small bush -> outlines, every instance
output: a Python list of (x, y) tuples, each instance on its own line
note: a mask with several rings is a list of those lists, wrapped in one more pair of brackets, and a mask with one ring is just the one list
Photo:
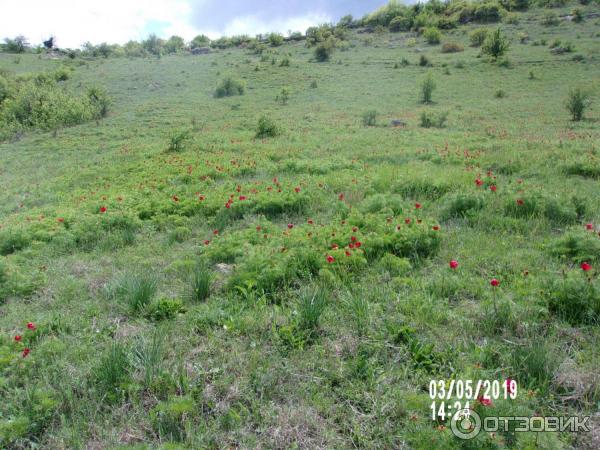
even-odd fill
[(109, 296), (126, 303), (131, 313), (137, 313), (142, 311), (152, 300), (157, 291), (158, 284), (156, 278), (149, 274), (123, 274), (114, 281), (108, 288), (109, 292)]
[(192, 302), (201, 302), (206, 300), (210, 295), (213, 279), (214, 278), (213, 274), (207, 265), (200, 262), (192, 271), (189, 283), (190, 290), (189, 297)]
[(276, 99), (281, 105), (286, 105), (289, 100), (290, 96), (289, 89), (285, 88), (282, 88)]
[(580, 23), (584, 21), (584, 14), (581, 8), (574, 8), (571, 14), (572, 14), (573, 18), (573, 22), (578, 23)]
[(373, 110), (372, 110), (365, 112), (362, 117), (362, 121), (364, 126), (368, 127), (369, 126), (375, 126), (377, 122), (377, 111)]
[(242, 81), (229, 77), (222, 80), (215, 92), (215, 97), (219, 98), (239, 95), (243, 95), (245, 91), (245, 85)]
[(469, 38), (470, 42), (473, 47), (480, 47), (484, 42), (488, 35), (488, 30), (485, 28), (479, 28), (474, 30), (469, 34)]
[(423, 35), (427, 43), (431, 45), (439, 44), (441, 40), (442, 35), (440, 30), (438, 28), (434, 27), (427, 27), (424, 32)]
[(594, 233), (583, 231), (572, 231), (568, 232), (551, 245), (549, 249), (552, 256), (565, 260), (570, 263), (580, 264), (584, 262), (600, 262), (600, 241)]
[(429, 60), (426, 55), (420, 55), (419, 64), (419, 66), (423, 67), (431, 65), (431, 64)]
[(275, 47), (280, 46), (284, 43), (284, 38), (282, 34), (278, 33), (270, 33), (267, 38), (271, 46)]
[(432, 94), (436, 87), (436, 85), (431, 74), (428, 74), (421, 84), (421, 99), (422, 103), (432, 103)]
[(563, 279), (551, 281), (545, 289), (549, 311), (572, 325), (576, 326), (584, 324), (598, 324), (600, 321), (600, 291), (594, 282), (591, 282), (579, 273), (574, 273), (567, 276)]
[(451, 42), (447, 42), (442, 45), (441, 53), (453, 53), (460, 52), (464, 51), (464, 47), (461, 45), (457, 43)]
[(145, 316), (149, 319), (156, 321), (167, 320), (175, 318), (180, 313), (186, 312), (181, 300), (164, 298), (155, 301), (148, 305), (145, 310)]
[(499, 27), (495, 31), (487, 36), (482, 46), (482, 53), (490, 56), (495, 60), (504, 55), (509, 48), (510, 44)]
[(442, 216), (444, 219), (465, 217), (473, 215), (482, 209), (485, 205), (484, 201), (481, 197), (465, 194), (461, 194), (455, 196), (448, 201), (443, 209)]
[(30, 245), (30, 239), (27, 235), (22, 232), (16, 231), (2, 231), (0, 234), (0, 255), (8, 255), (25, 248)]
[(565, 106), (570, 113), (573, 121), (578, 121), (582, 120), (584, 115), (585, 110), (591, 105), (591, 100), (589, 92), (585, 91), (580, 88), (574, 88), (569, 91)]
[(507, 94), (506, 93), (504, 90), (500, 89), (499, 89), (495, 91), (494, 95), (495, 97), (500, 99), (501, 98), (505, 98)]
[(97, 86), (93, 86), (87, 89), (87, 96), (91, 104), (96, 112), (96, 118), (105, 117), (107, 116), (111, 102), (111, 100), (107, 93), (105, 89)]
[(130, 367), (129, 357), (127, 349), (121, 343), (113, 342), (108, 349), (102, 356), (98, 365), (94, 370), (93, 383), (104, 402), (109, 403), (116, 403), (123, 399), (130, 377), (129, 371)]
[(317, 45), (314, 51), (315, 59), (319, 62), (324, 62), (328, 61), (333, 53), (335, 46), (335, 41), (332, 39), (328, 39), (322, 42)]
[(169, 143), (167, 148), (167, 152), (180, 152), (184, 150), (188, 141), (190, 140), (191, 134), (189, 130), (178, 130), (172, 132), (169, 138)]
[(442, 112), (437, 115), (431, 112), (423, 111), (420, 117), (420, 126), (425, 128), (429, 128), (433, 127), (438, 128), (443, 128), (447, 119), (448, 112)]
[(555, 26), (559, 24), (560, 20), (556, 13), (555, 13), (551, 11), (544, 12), (544, 13), (541, 21), (542, 25), (549, 26)]
[(267, 116), (261, 116), (259, 119), (256, 134), (256, 138), (274, 137), (278, 136), (281, 132), (277, 125), (272, 119)]

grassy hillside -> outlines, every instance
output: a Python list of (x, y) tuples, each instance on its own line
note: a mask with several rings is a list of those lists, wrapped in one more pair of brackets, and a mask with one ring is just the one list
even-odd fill
[[(318, 63), (303, 42), (288, 43), (259, 55), (236, 47), (207, 54), (140, 58), (51, 59), (45, 56), (0, 54), (0, 69), (16, 74), (73, 68), (63, 86), (76, 94), (93, 85), (104, 88), (112, 100), (108, 117), (53, 131), (26, 130), (0, 144), (0, 448), (487, 448), (597, 448), (599, 440), (600, 294), (600, 147), (600, 22), (598, 5), (587, 5), (580, 24), (561, 19), (558, 25), (542, 25), (545, 9), (518, 13), (518, 23), (500, 25), (512, 43), (506, 57), (494, 63), (469, 41), (473, 28), (495, 29), (497, 25), (466, 25), (443, 33), (440, 45), (430, 45), (416, 33), (348, 33), (348, 45), (334, 52), (329, 62)], [(428, 387), (431, 379), (490, 379), (504, 383), (507, 378), (518, 381), (518, 398), (469, 402), (482, 415), (595, 415), (590, 433), (483, 433), (471, 441), (458, 440), (440, 417), (433, 421)], [(570, 90), (579, 86), (596, 100), (581, 121), (574, 122), (564, 105)], [(215, 88), (229, 76), (244, 83), (244, 94), (216, 99)], [(263, 115), (277, 126), (277, 136), (257, 138), (257, 124)], [(421, 85), (429, 75), (435, 84), (431, 103), (421, 103)], [(421, 127), (422, 116), (448, 115), (443, 127)], [(556, 53), (549, 47), (558, 40), (572, 43), (571, 51)], [(442, 43), (458, 43), (465, 51), (441, 53)], [(362, 116), (371, 110), (376, 122), (366, 127)], [(566, 15), (574, 5), (552, 11)]]

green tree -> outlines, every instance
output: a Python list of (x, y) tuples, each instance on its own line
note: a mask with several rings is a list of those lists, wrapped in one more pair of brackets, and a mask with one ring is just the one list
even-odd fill
[(490, 56), (495, 60), (504, 55), (509, 48), (510, 44), (509, 42), (502, 32), (500, 28), (497, 28), (496, 30), (487, 36), (483, 44), (482, 48), (482, 52)]

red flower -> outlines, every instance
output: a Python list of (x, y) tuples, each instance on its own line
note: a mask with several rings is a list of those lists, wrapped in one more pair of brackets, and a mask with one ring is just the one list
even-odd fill
[(340, 201), (344, 200), (344, 194), (342, 193), (340, 193), (338, 197), (338, 198)]
[(351, 241), (355, 242), (357, 239), (355, 236), (351, 236)]
[(239, 200), (242, 201), (246, 200), (246, 196), (242, 196), (244, 195), (240, 196), (239, 195)]
[(31, 330), (35, 330), (36, 328), (36, 326), (31, 322), (30, 322), (27, 324), (27, 328)]
[(312, 225), (314, 223), (312, 219), (308, 219), (307, 222), (307, 223)]
[(439, 231), (440, 230), (440, 226), (439, 225), (435, 225), (431, 228), (435, 231)]
[(581, 267), (582, 270), (587, 272), (588, 271), (592, 269), (592, 267), (589, 263), (585, 262), (583, 262), (580, 267)]
[(592, 223), (588, 223), (587, 225), (586, 223), (586, 229), (589, 230), (593, 230), (594, 228), (593, 224)]
[(335, 250), (339, 248), (337, 244), (332, 244), (332, 247), (331, 248)]
[(479, 186), (483, 185), (483, 181), (481, 179), (477, 178), (475, 181), (476, 185)]
[(500, 283), (499, 282), (497, 279), (493, 278), (490, 282), (491, 286), (495, 287), (499, 286)]
[(353, 243), (349, 243), (348, 248), (353, 249), (355, 248), (355, 244)]
[(335, 258), (333, 256), (329, 255), (327, 255), (326, 259), (328, 263), (332, 264), (335, 260)]
[(360, 248), (362, 244), (360, 241), (358, 241), (355, 243), (355, 247), (357, 248)]
[(101, 206), (99, 210), (101, 214), (102, 213), (104, 213), (108, 210), (107, 209), (105, 206)]
[(359, 229), (356, 227), (352, 227), (352, 231), (355, 232)]
[(298, 193), (300, 192), (300, 187), (295, 187), (294, 190), (297, 194)]
[(200, 201), (204, 201), (205, 200), (205, 196), (203, 195), (199, 195), (199, 197), (198, 197)]
[(420, 209), (422, 205), (421, 204), (417, 202), (416, 204), (415, 202), (415, 207), (416, 209)]
[(411, 223), (411, 219), (410, 218), (406, 218), (405, 221), (406, 224), (410, 224)]
[(22, 357), (24, 358), (28, 356), (30, 352), (30, 349), (29, 348), (25, 348), (22, 353)]
[(492, 192), (496, 192), (497, 188), (495, 185), (491, 185), (490, 188), (490, 189)]
[(449, 267), (452, 269), (456, 269), (458, 267), (459, 263), (455, 260), (451, 260), (449, 263)]
[(217, 229), (213, 230), (213, 234), (216, 235), (220, 234), (219, 233), (219, 231), (220, 230)]
[(350, 253), (347, 249), (345, 252), (346, 257), (347, 256), (351, 256), (351, 251)]
[(492, 402), (491, 399), (487, 398), (484, 398), (481, 394), (477, 399), (481, 405), (482, 404), (484, 406), (492, 406)]
[(261, 226), (257, 226), (256, 229), (258, 231), (260, 231), (261, 230)]
[(179, 199), (177, 195), (173, 195), (172, 198), (173, 201), (178, 202), (179, 202)]
[(62, 223), (64, 223), (64, 218), (57, 218), (57, 222)]
[(517, 199), (516, 201), (518, 205), (522, 205), (524, 204), (524, 200), (521, 199)]
[(16, 335), (14, 338), (14, 339), (16, 342), (20, 342), (22, 338), (20, 335)]
[(288, 229), (291, 229), (295, 226), (291, 223), (288, 223), (287, 226)]
[(209, 245), (210, 241), (211, 240), (205, 240), (204, 243), (204, 245)]

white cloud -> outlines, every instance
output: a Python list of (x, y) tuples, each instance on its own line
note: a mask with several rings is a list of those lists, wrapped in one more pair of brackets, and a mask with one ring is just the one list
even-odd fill
[(34, 46), (53, 34), (56, 38), (59, 47), (79, 48), (86, 41), (97, 43), (105, 42), (122, 44), (131, 39), (138, 40), (145, 38), (150, 32), (154, 32), (161, 37), (165, 38), (175, 34), (190, 40), (196, 35), (202, 33), (214, 38), (224, 35), (255, 34), (276, 31), (285, 33), (289, 30), (296, 31), (305, 31), (309, 26), (329, 21), (331, 17), (321, 14), (311, 14), (294, 17), (284, 17), (265, 20), (258, 15), (235, 17), (223, 26), (212, 29), (197, 29), (191, 22), (193, 6), (200, 7), (205, 0), (32, 0), (22, 3), (0, 0), (1, 5), (0, 26), (1, 38), (24, 34)]

